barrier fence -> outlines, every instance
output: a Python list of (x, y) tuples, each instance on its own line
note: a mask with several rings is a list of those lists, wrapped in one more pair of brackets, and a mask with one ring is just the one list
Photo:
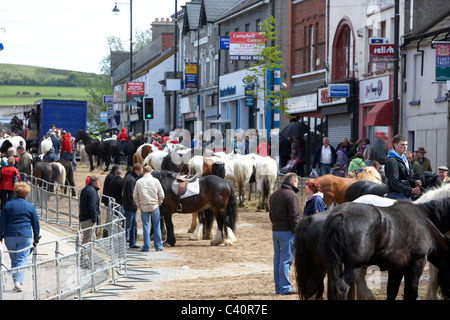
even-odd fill
[[(72, 229), (75, 234), (54, 240), (40, 243), (37, 247), (31, 247), (20, 250), (30, 252), (31, 258), (26, 266), (10, 268), (9, 253), (16, 253), (20, 251), (7, 251), (0, 243), (0, 300), (21, 299), (31, 300), (52, 299), (83, 299), (83, 293), (99, 291), (103, 294), (116, 294), (100, 288), (105, 284), (126, 288), (131, 288), (117, 284), (118, 277), (127, 277), (127, 259), (126, 236), (124, 227), (125, 219), (120, 211), (120, 206), (114, 202), (114, 198), (109, 198), (108, 206), (101, 205), (101, 212), (100, 223), (92, 228), (90, 243), (82, 244), (82, 236), (83, 230), (79, 230), (78, 211), (80, 189), (69, 187), (67, 194), (63, 193), (60, 187), (56, 184), (49, 183), (31, 176), (24, 176), (31, 188), (28, 198), (35, 206), (40, 220), (56, 225)], [(16, 292), (13, 288), (12, 274), (25, 271), (23, 292)]]

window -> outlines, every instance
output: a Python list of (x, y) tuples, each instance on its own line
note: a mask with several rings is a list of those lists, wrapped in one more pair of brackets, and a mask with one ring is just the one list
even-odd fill
[(354, 56), (354, 39), (352, 30), (347, 22), (344, 19), (338, 26), (333, 44), (332, 61), (333, 64), (332, 77), (333, 80), (348, 78), (354, 76), (353, 72)]

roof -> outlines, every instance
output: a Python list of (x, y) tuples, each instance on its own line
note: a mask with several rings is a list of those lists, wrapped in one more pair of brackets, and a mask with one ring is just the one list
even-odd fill
[(212, 23), (216, 21), (222, 14), (230, 9), (243, 0), (219, 0), (221, 1), (213, 0), (203, 0), (204, 7), (203, 5), (204, 12), (203, 10), (202, 12), (203, 18), (204, 18), (202, 22), (205, 23)]
[(432, 41), (449, 41), (450, 29), (450, 12), (447, 12), (443, 18), (442, 16), (435, 21), (431, 23), (427, 28), (416, 33), (411, 35), (405, 36), (404, 40), (405, 40), (403, 47), (409, 45), (418, 43), (415, 41), (422, 41), (429, 38), (429, 41), (425, 41), (426, 44)]
[(186, 3), (184, 21), (183, 30), (184, 34), (190, 31), (198, 29), (199, 25), (200, 17), (201, 2), (189, 2), (191, 3)]

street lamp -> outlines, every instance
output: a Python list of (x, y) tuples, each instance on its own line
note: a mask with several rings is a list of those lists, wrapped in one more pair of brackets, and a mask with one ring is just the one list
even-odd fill
[[(132, 0), (130, 0), (129, 4), (127, 3), (119, 3), (119, 4), (129, 5), (130, 7), (130, 59), (129, 57), (130, 65), (130, 71), (129, 82), (133, 81), (133, 69), (132, 65), (133, 51), (133, 43), (132, 38), (133, 40), (132, 33)], [(131, 130), (130, 119), (130, 114), (128, 106), (126, 106), (127, 114), (127, 124), (129, 128), (129, 130)], [(121, 12), (120, 11), (117, 5), (117, 1), (112, 11), (116, 15)]]

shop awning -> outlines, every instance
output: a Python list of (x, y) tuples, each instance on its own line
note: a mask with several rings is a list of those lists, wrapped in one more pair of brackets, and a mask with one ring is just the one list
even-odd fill
[(390, 100), (377, 103), (374, 106), (368, 113), (365, 122), (365, 126), (393, 126), (393, 100)]

